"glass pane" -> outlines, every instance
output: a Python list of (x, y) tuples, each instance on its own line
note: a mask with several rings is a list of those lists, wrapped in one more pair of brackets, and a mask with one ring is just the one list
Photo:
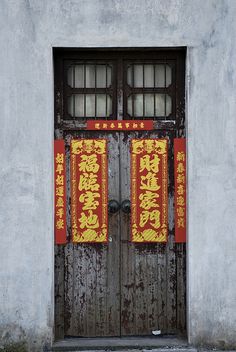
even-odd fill
[(127, 84), (130, 86), (132, 86), (132, 68), (133, 67), (129, 66), (127, 68)]
[(143, 95), (141, 94), (135, 94), (134, 96), (133, 94), (134, 104), (134, 115), (135, 117), (139, 116), (143, 116)]
[(132, 116), (132, 95), (130, 95), (127, 100), (127, 106), (128, 104), (127, 110), (129, 115)]
[(84, 95), (82, 94), (75, 94), (77, 95), (73, 95), (68, 98), (68, 113), (73, 117), (80, 117), (84, 116)]
[(86, 117), (95, 117), (95, 94), (87, 94), (86, 97)]
[(144, 87), (154, 87), (154, 66), (152, 65), (145, 65), (144, 68)]
[(166, 87), (167, 87), (171, 84), (172, 80), (171, 74), (172, 76), (171, 67), (168, 65), (166, 65)]
[(166, 116), (169, 116), (172, 111), (172, 101), (170, 96), (168, 95), (166, 95)]
[(74, 73), (75, 77), (74, 86), (76, 88), (83, 88), (84, 86), (84, 65), (75, 65), (74, 68)]
[(165, 87), (165, 65), (155, 65), (155, 87)]
[(107, 95), (107, 116), (111, 115), (112, 113), (112, 100), (111, 96)]
[(144, 98), (145, 100), (145, 115), (146, 117), (151, 116), (149, 117), (154, 116), (154, 94), (145, 94)]
[(161, 117), (165, 116), (165, 94), (156, 94), (155, 97), (155, 104), (156, 110), (155, 115), (158, 116), (163, 116)]
[(100, 88), (106, 88), (106, 66), (104, 65), (97, 65), (96, 69), (96, 73), (97, 77), (96, 78), (97, 82), (95, 83), (97, 83), (97, 87)]
[(104, 94), (99, 94), (96, 96), (97, 100), (97, 117), (105, 117), (106, 115), (106, 95)]
[(134, 87), (143, 87), (143, 65), (135, 65), (133, 66), (134, 68)]
[(95, 88), (95, 65), (86, 65), (86, 87), (89, 88)]
[(84, 66), (82, 65), (74, 65), (76, 66), (72, 66), (68, 69), (67, 78), (67, 82), (70, 87), (75, 88), (83, 88), (84, 86)]
[(73, 73), (74, 72), (73, 69), (74, 67), (71, 66), (71, 68), (70, 66), (67, 72), (67, 84), (71, 87), (73, 87), (74, 83), (72, 82), (74, 82)]

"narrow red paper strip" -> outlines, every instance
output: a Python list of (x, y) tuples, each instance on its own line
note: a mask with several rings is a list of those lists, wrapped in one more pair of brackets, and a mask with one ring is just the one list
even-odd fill
[(112, 130), (121, 131), (140, 130), (153, 130), (153, 121), (151, 120), (99, 120), (88, 120), (87, 123), (87, 130)]
[(132, 211), (131, 217), (132, 231), (132, 242), (167, 242), (168, 234), (168, 178), (167, 165), (168, 157), (167, 153), (168, 149), (168, 143), (167, 139), (131, 139), (131, 189)]
[(175, 185), (175, 242), (182, 243), (186, 242), (186, 140), (183, 138), (175, 138), (174, 141), (174, 163)]
[(92, 243), (105, 243), (108, 239), (108, 216), (107, 212), (108, 200), (108, 181), (107, 158), (107, 140), (103, 139), (80, 139), (80, 140), (71, 140), (71, 205), (72, 227), (72, 240), (76, 243), (83, 243), (87, 242)]
[(66, 231), (66, 181), (65, 158), (65, 147), (64, 140), (54, 140), (54, 180), (55, 204), (54, 206), (55, 212), (54, 216), (55, 220), (55, 244), (63, 244), (67, 242)]

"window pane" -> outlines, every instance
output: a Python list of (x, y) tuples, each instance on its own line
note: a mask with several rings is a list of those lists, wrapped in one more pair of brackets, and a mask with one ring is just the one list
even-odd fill
[(73, 95), (68, 98), (68, 113), (73, 117), (80, 117), (84, 116), (84, 95), (82, 94), (75, 94), (77, 95)]
[(105, 117), (106, 115), (106, 95), (104, 94), (99, 94), (96, 96), (97, 100), (97, 117)]
[(74, 68), (75, 79), (75, 83), (74, 87), (77, 88), (83, 88), (84, 86), (84, 65), (75, 65)]
[(86, 97), (86, 117), (95, 117), (95, 94), (87, 94)]
[(132, 96), (131, 94), (128, 98), (127, 103), (128, 107), (127, 105), (127, 110), (129, 115), (132, 116)]
[[(106, 65), (98, 65), (97, 64), (96, 69), (97, 88), (105, 88), (110, 86), (111, 84), (111, 66), (107, 66), (107, 68), (106, 69)], [(107, 78), (106, 76), (107, 74)]]
[(97, 87), (102, 88), (106, 88), (106, 69), (105, 65), (97, 65), (96, 68), (96, 83)]
[(127, 84), (130, 86), (132, 86), (132, 66), (128, 66), (127, 69)]
[(155, 68), (155, 87), (161, 88), (159, 87), (165, 87), (165, 65), (156, 65)]
[(144, 98), (145, 100), (145, 115), (146, 117), (150, 116), (150, 117), (154, 116), (154, 94), (145, 94)]
[(75, 88), (83, 88), (84, 86), (84, 66), (82, 65), (77, 65), (69, 67), (67, 75), (67, 82), (70, 87)]
[(144, 68), (144, 87), (154, 87), (154, 66), (152, 65), (145, 65)]
[(86, 88), (95, 88), (95, 66), (93, 65), (86, 65)]
[(139, 116), (143, 116), (143, 95), (141, 94), (136, 94), (133, 96), (134, 102), (134, 115), (135, 117)]
[(169, 116), (172, 111), (172, 101), (170, 96), (168, 95), (166, 95), (166, 116)]
[(166, 87), (167, 87), (171, 84), (172, 80), (171, 74), (172, 76), (171, 67), (168, 65), (166, 65)]
[(143, 87), (143, 65), (135, 65), (133, 66), (134, 68), (134, 87)]
[(108, 94), (107, 97), (107, 115), (105, 116), (108, 116), (112, 114), (112, 99)]
[(155, 101), (156, 111), (155, 115), (158, 116), (165, 116), (165, 94), (156, 94), (155, 97)]

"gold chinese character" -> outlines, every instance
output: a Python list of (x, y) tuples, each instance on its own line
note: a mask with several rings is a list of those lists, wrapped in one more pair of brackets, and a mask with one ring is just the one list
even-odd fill
[(99, 204), (100, 203), (96, 200), (95, 199), (100, 197), (100, 195), (99, 193), (95, 193), (88, 191), (80, 195), (79, 200), (82, 203), (84, 203), (84, 206), (81, 208), (84, 210), (96, 209)]
[(138, 124), (137, 123), (133, 123), (133, 128), (135, 128), (133, 129), (138, 128)]
[(178, 174), (177, 177), (177, 183), (181, 183), (184, 184), (185, 182), (185, 178), (184, 174)]
[(141, 199), (140, 206), (142, 208), (148, 210), (151, 208), (156, 208), (160, 206), (156, 203), (157, 199), (159, 196), (156, 192), (154, 193), (155, 192), (146, 191), (145, 193), (141, 193), (139, 196), (140, 201)]
[(160, 187), (157, 183), (157, 178), (154, 173), (148, 172), (149, 173), (145, 176), (141, 176), (141, 184), (140, 189), (154, 191), (156, 191), (160, 189)]
[(61, 174), (64, 169), (63, 166), (63, 164), (57, 164), (56, 170), (56, 174), (57, 173)]
[(56, 181), (56, 185), (64, 185), (64, 176), (62, 175), (63, 176), (57, 175)]
[(156, 229), (158, 229), (160, 226), (160, 211), (158, 210), (154, 210), (150, 212), (146, 210), (143, 210), (140, 216), (140, 224), (139, 222), (140, 227), (144, 227), (145, 225), (149, 220), (154, 222), (150, 222), (150, 225)]
[(182, 206), (184, 206), (185, 205), (185, 201), (183, 196), (178, 196), (177, 199), (177, 205)]
[(177, 171), (177, 172), (182, 173), (185, 171), (184, 165), (181, 161), (179, 164), (178, 162)]
[(56, 159), (56, 163), (61, 164), (64, 162), (64, 157), (63, 153), (57, 153)]
[(64, 214), (64, 209), (63, 208), (59, 208), (56, 213), (56, 216), (59, 216), (59, 218), (62, 218)]
[(113, 130), (115, 128), (115, 124), (113, 123), (111, 123), (110, 126)]
[(144, 123), (142, 123), (144, 122), (140, 123), (140, 128), (144, 128)]
[(139, 171), (141, 172), (146, 169), (147, 171), (151, 171), (155, 173), (157, 173), (159, 171), (159, 167), (160, 157), (159, 159), (158, 155), (153, 155), (153, 156), (152, 160), (150, 155), (146, 155), (142, 157), (141, 156), (140, 163), (140, 169)]
[(97, 173), (99, 169), (99, 165), (97, 162), (97, 156), (96, 154), (92, 154), (90, 155), (81, 155), (81, 160), (79, 164), (79, 171), (88, 172), (94, 171), (92, 172)]
[(64, 229), (64, 220), (62, 219), (58, 219), (56, 222), (56, 227), (59, 231), (59, 229)]
[(107, 123), (103, 123), (102, 127), (105, 129), (108, 127)]
[(85, 190), (98, 191), (100, 187), (100, 186), (97, 182), (98, 175), (92, 173), (88, 174), (89, 173), (85, 173), (80, 175), (79, 184), (78, 188), (80, 191)]
[(185, 153), (183, 152), (177, 152), (177, 161), (185, 161)]
[(184, 186), (182, 185), (178, 185), (177, 188), (177, 194), (179, 195), (183, 195), (184, 193)]
[(182, 227), (183, 229), (185, 227), (185, 223), (184, 218), (180, 217), (182, 218), (178, 218), (177, 223), (177, 227), (180, 228)]
[(184, 208), (182, 207), (178, 207), (177, 210), (177, 214), (179, 217), (183, 217), (184, 215)]
[(58, 197), (56, 204), (56, 207), (63, 207), (64, 205), (64, 201), (62, 197)]
[(60, 187), (56, 187), (56, 195), (62, 197), (64, 196), (64, 187), (62, 186), (58, 186)]
[(130, 124), (131, 123), (125, 123), (125, 127), (128, 128), (129, 128)]
[(80, 216), (79, 222), (81, 223), (80, 228), (83, 229), (85, 228), (94, 229), (99, 227), (99, 220), (97, 215), (92, 212), (92, 210), (89, 210), (87, 214), (84, 212), (81, 213), (81, 218)]
[(99, 123), (95, 123), (95, 128), (98, 129), (100, 128), (100, 124)]
[(118, 123), (118, 128), (121, 129), (122, 129), (122, 123)]

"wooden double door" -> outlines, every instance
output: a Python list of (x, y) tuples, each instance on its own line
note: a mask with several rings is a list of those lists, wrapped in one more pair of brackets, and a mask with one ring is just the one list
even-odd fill
[[(185, 283), (186, 279), (185, 244), (175, 244), (174, 239), (174, 186), (173, 139), (184, 135), (184, 51), (103, 51), (95, 53), (91, 50), (88, 52), (78, 51), (60, 51), (55, 53), (55, 137), (64, 139), (66, 143), (67, 180), (67, 235), (71, 237), (70, 208), (70, 140), (76, 138), (106, 138), (108, 142), (108, 194), (110, 209), (108, 218), (109, 222), (109, 239), (107, 244), (74, 244), (70, 242), (63, 246), (55, 246), (55, 334), (57, 339), (66, 336), (81, 336), (86, 337), (152, 335), (152, 331), (159, 330), (164, 334), (179, 334), (185, 333), (186, 322), (185, 317)], [(164, 138), (168, 138), (168, 213), (169, 219), (168, 240), (167, 244), (136, 244), (131, 242), (131, 231), (129, 206), (130, 196), (130, 142), (132, 138)], [(152, 119), (156, 128), (152, 131), (130, 131), (122, 132), (86, 131), (86, 120), (93, 119), (143, 120)]]
[[(185, 329), (185, 248), (183, 244), (174, 244), (173, 193), (173, 158), (172, 154), (173, 142), (173, 132), (156, 131), (148, 132), (117, 132), (109, 133), (75, 132), (66, 134), (65, 138), (67, 145), (67, 161), (69, 166), (69, 146), (71, 138), (106, 138), (108, 142), (108, 195), (110, 203), (109, 210), (109, 236), (107, 244), (70, 244), (56, 247), (56, 326), (59, 335), (70, 336), (116, 336), (151, 335), (153, 330), (161, 330), (163, 334), (183, 333)], [(169, 176), (169, 232), (167, 244), (136, 244), (131, 242), (130, 225), (131, 216), (129, 207), (130, 197), (130, 142), (132, 138), (169, 138), (169, 158), (168, 162)]]

